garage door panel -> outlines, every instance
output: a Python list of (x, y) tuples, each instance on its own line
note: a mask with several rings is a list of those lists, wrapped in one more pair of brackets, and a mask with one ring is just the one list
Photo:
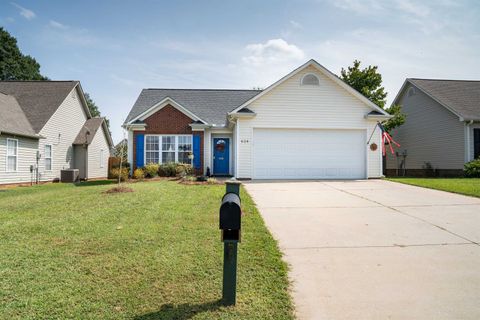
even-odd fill
[(254, 129), (254, 178), (259, 179), (360, 179), (365, 178), (366, 167), (365, 162), (365, 131), (361, 130), (302, 130), (280, 129)]

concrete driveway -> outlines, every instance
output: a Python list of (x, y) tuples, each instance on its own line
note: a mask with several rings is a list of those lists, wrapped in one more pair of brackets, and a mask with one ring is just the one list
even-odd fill
[(287, 262), (291, 265), (290, 275), (298, 319), (480, 319), (480, 199), (379, 180), (364, 181), (272, 182), (252, 182), (245, 185), (258, 207), (268, 227), (278, 241)]

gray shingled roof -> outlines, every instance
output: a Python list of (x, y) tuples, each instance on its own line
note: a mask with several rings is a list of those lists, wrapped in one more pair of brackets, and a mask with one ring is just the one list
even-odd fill
[(431, 96), (443, 105), (452, 110), (466, 120), (480, 120), (480, 81), (460, 80), (448, 80), (420, 79), (413, 78), (407, 80)]
[(0, 93), (0, 132), (5, 133), (15, 134), (25, 136), (36, 137), (35, 132), (31, 126), (24, 113), (14, 96), (7, 95)]
[(104, 117), (95, 117), (87, 120), (86, 121), (76, 137), (73, 143), (75, 145), (81, 145), (85, 144), (89, 145), (92, 141), (95, 136), (96, 133), (104, 121)]
[(61, 104), (69, 93), (78, 83), (78, 81), (0, 81), (0, 92), (10, 95), (15, 97), (34, 131), (38, 133), (44, 126)]
[(224, 125), (226, 122), (228, 112), (232, 111), (239, 106), (261, 92), (261, 90), (238, 90), (216, 89), (143, 89), (131, 110), (125, 122), (127, 123), (149, 109), (154, 105), (168, 97), (175, 101), (195, 115), (209, 124)]

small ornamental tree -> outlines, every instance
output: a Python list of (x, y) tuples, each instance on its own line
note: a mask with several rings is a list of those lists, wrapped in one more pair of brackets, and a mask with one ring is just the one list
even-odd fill
[(380, 73), (378, 73), (378, 66), (371, 66), (361, 69), (361, 63), (358, 59), (353, 61), (353, 66), (349, 66), (346, 71), (343, 67), (341, 70), (341, 79), (375, 104), (386, 111), (394, 117), (382, 124), (388, 132), (389, 131), (403, 124), (406, 119), (405, 115), (401, 112), (401, 105), (394, 105), (387, 109), (385, 109), (387, 93), (382, 85), (382, 77)]

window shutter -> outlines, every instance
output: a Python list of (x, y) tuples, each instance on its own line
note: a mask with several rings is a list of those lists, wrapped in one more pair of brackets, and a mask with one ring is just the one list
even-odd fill
[(195, 169), (200, 169), (201, 163), (201, 159), (200, 148), (201, 140), (199, 135), (193, 135), (193, 157), (194, 155), (193, 164)]
[(136, 135), (136, 167), (138, 167), (139, 168), (144, 166), (144, 135), (142, 134), (138, 134), (140, 135)]

